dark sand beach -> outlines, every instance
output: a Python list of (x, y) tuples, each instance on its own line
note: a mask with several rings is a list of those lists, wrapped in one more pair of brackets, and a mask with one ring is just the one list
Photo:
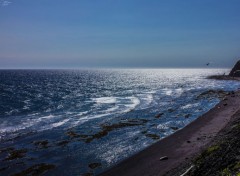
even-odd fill
[(153, 175), (187, 175), (193, 168), (192, 164), (196, 158), (205, 150), (215, 142), (218, 137), (219, 141), (219, 138), (221, 131), (229, 131), (232, 127), (230, 122), (234, 121), (236, 117), (240, 117), (235, 115), (240, 111), (240, 91), (229, 93), (223, 100), (212, 109), (205, 114), (200, 117), (184, 128), (169, 136), (161, 140), (155, 144), (151, 146), (131, 157), (123, 161), (117, 165), (108, 170), (101, 174), (101, 176), (135, 176), (144, 175), (148, 176)]

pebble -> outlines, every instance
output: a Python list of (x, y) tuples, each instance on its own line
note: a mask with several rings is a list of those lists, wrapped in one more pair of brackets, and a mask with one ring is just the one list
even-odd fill
[(168, 157), (166, 156), (164, 156), (160, 158), (160, 161), (167, 160), (168, 160)]

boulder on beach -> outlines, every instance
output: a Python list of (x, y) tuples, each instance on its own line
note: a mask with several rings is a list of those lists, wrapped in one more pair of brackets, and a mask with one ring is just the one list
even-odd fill
[(229, 74), (229, 76), (234, 77), (240, 77), (240, 59), (235, 65)]

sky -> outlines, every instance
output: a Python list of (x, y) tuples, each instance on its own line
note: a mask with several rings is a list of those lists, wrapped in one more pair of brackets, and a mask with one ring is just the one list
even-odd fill
[(240, 57), (240, 0), (0, 0), (0, 68), (70, 68), (93, 67), (191, 67), (206, 67), (206, 63), (210, 63), (209, 67), (231, 67)]

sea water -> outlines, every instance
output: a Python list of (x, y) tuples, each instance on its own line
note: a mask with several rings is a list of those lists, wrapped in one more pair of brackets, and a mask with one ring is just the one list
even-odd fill
[[(210, 75), (219, 75), (230, 72), (228, 69), (84, 69), (80, 70), (0, 70), (0, 175), (15, 174), (42, 163), (56, 166), (45, 173), (49, 175), (66, 175), (97, 174), (167, 136), (182, 128), (213, 107), (220, 101), (218, 95), (200, 96), (204, 92), (211, 90), (218, 90), (231, 91), (236, 90), (240, 87), (240, 83), (235, 81), (211, 80), (205, 78)], [(24, 150), (19, 156), (14, 156), (17, 152)]]

